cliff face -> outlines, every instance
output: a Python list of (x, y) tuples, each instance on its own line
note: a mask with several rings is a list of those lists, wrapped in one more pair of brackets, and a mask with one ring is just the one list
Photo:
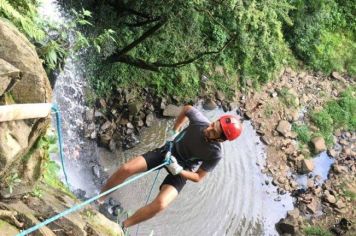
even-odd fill
[[(49, 161), (48, 150), (39, 144), (49, 126), (50, 117), (45, 118), (21, 120), (4, 122), (0, 122), (0, 235), (15, 235), (21, 231), (30, 227), (79, 203), (72, 195), (61, 188), (50, 187), (47, 181), (43, 181), (44, 172), (47, 171)], [(0, 105), (7, 105), (19, 103), (51, 103), (52, 91), (45, 71), (33, 45), (9, 22), (0, 20)], [(122, 235), (121, 227), (106, 218), (88, 205), (86, 208), (61, 218), (52, 223), (37, 230), (35, 235)]]
[[(34, 47), (17, 29), (8, 22), (0, 21), (0, 104), (29, 103), (47, 103), (51, 101), (52, 92), (50, 86), (47, 76), (43, 68), (42, 63), (38, 56)], [(50, 121), (49, 117), (45, 119), (34, 119), (4, 122), (0, 122), (0, 178), (2, 194), (6, 194), (5, 180), (14, 175), (23, 177), (21, 190), (25, 190), (24, 186), (31, 186), (40, 176), (36, 170), (39, 170), (42, 162), (41, 156), (36, 151), (25, 160), (20, 160), (31, 148), (35, 142), (46, 130)], [(18, 188), (14, 190), (20, 191)]]

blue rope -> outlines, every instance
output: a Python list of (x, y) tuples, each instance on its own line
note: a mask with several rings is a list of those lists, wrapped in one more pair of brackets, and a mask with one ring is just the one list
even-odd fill
[(84, 206), (102, 197), (103, 196), (108, 194), (122, 187), (127, 185), (151, 172), (152, 172), (168, 164), (167, 160), (160, 165), (148, 171), (142, 173), (118, 185), (100, 194), (89, 199), (62, 212), (40, 223), (26, 230), (25, 230), (15, 236), (24, 236), (54, 221), (71, 213), (78, 210)]
[(55, 112), (56, 116), (56, 124), (57, 128), (58, 138), (60, 153), (61, 162), (64, 175), (67, 187), (69, 188), (69, 185), (67, 176), (65, 168), (64, 160), (63, 147), (62, 137), (61, 122), (61, 117), (60, 112), (57, 105), (55, 104), (53, 104), (51, 109)]
[[(168, 145), (168, 150), (165, 157), (165, 162), (168, 164), (172, 163), (171, 162), (171, 154), (173, 146), (173, 141), (171, 142), (166, 143), (167, 147)], [(145, 206), (147, 205), (153, 190), (155, 184), (157, 180), (158, 176), (160, 172), (160, 170), (159, 169), (156, 175), (150, 190), (148, 196), (146, 200)], [(139, 228), (140, 224), (137, 225), (136, 236), (137, 236), (139, 231)]]
[[(160, 170), (158, 170), (152, 185), (147, 198), (146, 201), (145, 206), (147, 205), (151, 195), (156, 182), (158, 178), (158, 176), (160, 172)], [(136, 236), (138, 235), (139, 229), (140, 224), (137, 225)]]

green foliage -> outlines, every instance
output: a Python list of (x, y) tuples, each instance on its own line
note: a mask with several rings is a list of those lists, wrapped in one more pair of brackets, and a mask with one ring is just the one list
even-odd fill
[(332, 134), (335, 128), (342, 128), (348, 130), (356, 130), (356, 87), (350, 87), (341, 94), (339, 99), (337, 100), (327, 102), (323, 110), (319, 112), (313, 112), (311, 115), (311, 120), (318, 128), (321, 134), (325, 139), (328, 144), (332, 144)]
[(292, 126), (292, 130), (297, 133), (297, 136), (298, 140), (302, 141), (303, 143), (308, 144), (310, 142), (312, 134), (307, 125), (303, 124), (299, 125), (295, 123), (293, 123)]
[(317, 112), (315, 111), (310, 114), (310, 121), (316, 126), (317, 130), (316, 132), (312, 132), (308, 126), (304, 124), (292, 124), (293, 131), (297, 133), (298, 140), (306, 144), (309, 144), (312, 137), (318, 136), (322, 136), (326, 142), (327, 146), (333, 144), (333, 134), (334, 130), (340, 128), (346, 130), (354, 131), (356, 128), (356, 87), (352, 86), (343, 91), (340, 95), (338, 99), (327, 102), (322, 110)]
[(332, 236), (332, 235), (328, 230), (324, 229), (320, 228), (322, 227), (317, 227), (312, 226), (308, 227), (304, 229), (304, 233), (308, 236)]
[(43, 190), (38, 186), (34, 186), (36, 187), (32, 190), (31, 195), (35, 197), (41, 198), (43, 193)]
[(352, 75), (356, 75), (356, 60), (354, 56), (356, 52), (355, 31), (356, 21), (354, 15), (356, 8), (354, 2), (350, 0), (317, 0), (313, 1), (299, 0), (290, 0), (290, 3), (296, 8), (291, 13), (291, 17), (294, 23), (292, 27), (286, 27), (286, 36), (296, 54), (300, 58), (316, 70), (320, 70), (329, 73), (334, 70), (347, 72)]
[(38, 26), (38, 21), (36, 12), (36, 8), (39, 2), (38, 0), (10, 0), (12, 1), (4, 0), (0, 0), (0, 16), (8, 19), (13, 22), (16, 26), (31, 38), (37, 41), (45, 39), (45, 33), (43, 29)]
[(288, 89), (288, 88), (283, 87), (282, 89), (278, 90), (278, 95), (279, 93), (280, 98), (284, 104), (288, 107), (292, 107), (296, 108), (298, 104), (297, 103), (296, 101), (297, 97), (291, 93), (290, 92)]
[(15, 172), (13, 173), (5, 179), (5, 182), (9, 190), (9, 193), (12, 194), (13, 190), (13, 188), (17, 185), (21, 183), (21, 180), (17, 172)]
[[(118, 10), (116, 4), (104, 3), (95, 6), (95, 12), (93, 16), (94, 28), (87, 27), (86, 37), (97, 38), (94, 42), (94, 49), (102, 55), (93, 60), (93, 50), (89, 50), (88, 63), (91, 75), (90, 83), (99, 96), (108, 96), (116, 87), (137, 86), (149, 86), (156, 89), (157, 94), (168, 94), (185, 100), (193, 98), (200, 92), (199, 79), (202, 74), (209, 75), (215, 89), (223, 90), (229, 97), (247, 79), (253, 80), (256, 86), (273, 78), (290, 58), (289, 50), (283, 38), (282, 29), (283, 22), (291, 23), (288, 14), (290, 7), (285, 0), (281, 1), (272, 0), (264, 1), (223, 1), (219, 2), (207, 0), (201, 1), (176, 1), (172, 2), (152, 1), (133, 1)], [(135, 45), (124, 54), (131, 60), (122, 60), (114, 65), (109, 65), (105, 58), (120, 51), (135, 41)], [(226, 73), (222, 76), (217, 76), (214, 72), (215, 66), (222, 66)], [(161, 27), (143, 40), (138, 40), (161, 22)], [(156, 70), (143, 69), (147, 64)], [(119, 33), (114, 36), (114, 31)], [(89, 5), (84, 5), (87, 9)]]

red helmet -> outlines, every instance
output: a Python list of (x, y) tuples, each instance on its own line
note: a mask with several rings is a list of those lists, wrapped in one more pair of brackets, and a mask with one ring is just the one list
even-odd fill
[(220, 120), (221, 127), (226, 137), (229, 141), (231, 141), (239, 137), (242, 131), (242, 125), (240, 121), (236, 116), (230, 115), (225, 115), (221, 117), (220, 116), (219, 122)]

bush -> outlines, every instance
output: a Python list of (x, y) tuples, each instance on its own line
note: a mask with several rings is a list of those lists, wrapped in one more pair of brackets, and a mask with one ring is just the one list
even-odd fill
[(355, 21), (354, 13), (356, 8), (352, 1), (348, 0), (344, 1), (334, 0), (318, 0), (312, 1), (298, 0), (289, 2), (296, 8), (290, 15), (294, 24), (292, 27), (286, 27), (285, 33), (296, 55), (310, 66), (316, 70), (320, 70), (326, 73), (334, 71), (348, 72), (352, 75), (356, 75), (356, 60), (354, 56), (356, 52), (355, 33)]
[(308, 126), (304, 124), (300, 125), (298, 125), (294, 123), (292, 126), (292, 130), (297, 133), (297, 138), (304, 143), (307, 144), (310, 142), (312, 134)]
[(304, 231), (307, 236), (332, 236), (332, 234), (327, 230), (320, 228), (322, 227), (317, 227), (312, 226), (305, 228)]

